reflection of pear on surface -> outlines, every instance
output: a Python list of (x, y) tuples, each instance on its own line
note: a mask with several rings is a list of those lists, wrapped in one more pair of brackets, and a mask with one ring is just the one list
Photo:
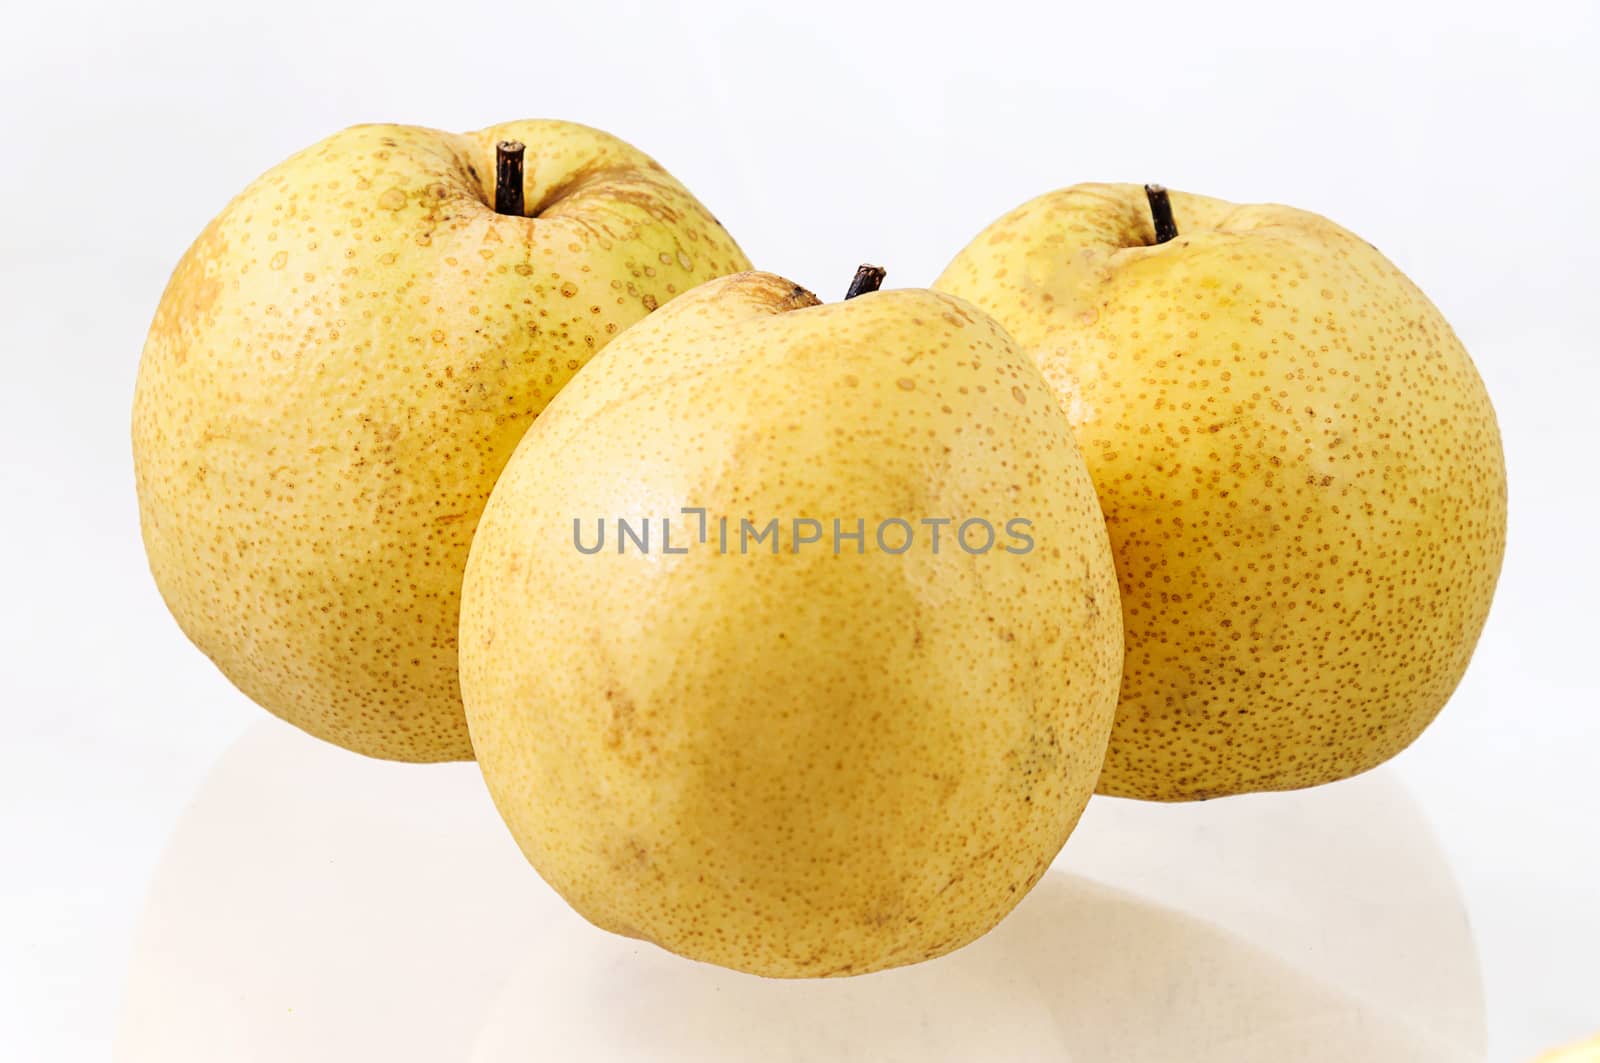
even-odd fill
[[(1485, 1029), (1476, 955), (1459, 898), (1430, 832), (1403, 788), (1382, 770), (1357, 781), (1294, 795), (1211, 804), (1220, 821), (1212, 830), (1168, 807), (1107, 800), (1093, 802), (1079, 829), (1090, 841), (1073, 847), (1072, 866), (1103, 881), (1052, 871), (995, 931), (964, 949), (929, 963), (839, 981), (773, 982), (678, 960), (636, 942), (595, 936), (569, 914), (546, 924), (545, 938), (493, 1005), (472, 1057), (473, 1063), (512, 1063), (545, 1058), (600, 1060), (957, 1060), (990, 1059), (1214, 1063), (1464, 1063), (1485, 1058)], [(1148, 878), (1161, 903), (1133, 892)]]
[(1461, 1059), (1484, 1055), (1486, 1038), (1482, 982), (1472, 934), (1455, 880), (1434, 833), (1410, 792), (1393, 772), (1382, 769), (1336, 784), (1308, 790), (1174, 806), (1104, 798), (1093, 801), (1074, 839), (1074, 869), (1152, 902), (1193, 913), (1382, 1012), (1411, 1017), (1441, 1039), (1461, 1046)]
[(136, 938), (116, 1046), (118, 1063), (263, 1063), (370, 1060), (428, 1063), (457, 1058), (505, 975), (537, 945), (539, 921), (564, 907), (532, 877), (504, 832), (470, 763), (418, 767), (358, 758), (269, 720), (253, 728), (223, 756), (182, 815), (161, 859)]
[[(1065, 1048), (1045, 999), (1012, 964), (1009, 951), (987, 947), (1027, 910), (1026, 902), (1006, 923), (976, 944), (938, 960), (846, 979), (773, 980), (683, 959), (638, 941), (597, 933), (575, 915), (551, 923), (544, 943), (495, 1000), (469, 1056), (470, 1063), (530, 1063), (537, 1060), (578, 1060), (611, 1063), (718, 1063), (722, 1061), (954, 1061), (1061, 1059)], [(1047, 874), (1033, 892), (1049, 891), (1062, 874)]]
[(1052, 871), (997, 930), (965, 949), (930, 963), (838, 981), (784, 982), (754, 978), (680, 960), (627, 939), (595, 936), (574, 918), (554, 925), (539, 954), (507, 985), (479, 1037), (471, 1063), (514, 1063), (542, 1059), (701, 1061), (769, 1059), (966, 1061), (982, 1059), (1218, 1063), (1333, 1063), (1357, 1059), (1372, 1063), (1454, 1063), (1475, 1058), (1397, 1013), (1374, 1009), (1215, 926), (1073, 875)]
[[(1161, 1063), (1182, 1058), (1186, 1063), (1332, 1063), (1357, 1060), (1373, 1063), (1454, 1063), (1483, 1058), (1463, 1045), (1437, 1036), (1429, 1027), (1432, 1016), (1415, 1017), (1393, 1007), (1382, 1008), (1331, 987), (1317, 972), (1301, 970), (1242, 938), (1206, 922), (1095, 883), (1067, 878), (1062, 887), (1042, 892), (1017, 927), (1006, 926), (1012, 961), (1028, 971), (1038, 992), (1045, 997), (1075, 1060)], [(1084, 974), (1063, 978), (1064, 964), (1084, 963)]]
[(1485, 1058), (1483, 1004), (1476, 958), (1460, 900), (1430, 830), (1390, 771), (1300, 793), (1179, 807), (1096, 800), (1074, 836), (1071, 875), (1052, 870), (998, 929), (973, 945), (933, 962), (845, 980), (772, 981), (683, 960), (636, 941), (596, 933), (531, 874), (505, 838), (470, 765), (415, 768), (350, 758), (277, 724), (261, 724), (224, 757), (181, 818), (156, 875), (134, 951), (117, 1050), (119, 1063), (304, 1063), (575, 1060), (1069, 1060), (1129, 1063), (1322, 1063), (1468, 1063)]

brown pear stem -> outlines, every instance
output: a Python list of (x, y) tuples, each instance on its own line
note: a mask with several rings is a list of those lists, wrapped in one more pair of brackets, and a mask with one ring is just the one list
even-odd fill
[(1164, 186), (1157, 184), (1145, 184), (1144, 189), (1148, 200), (1154, 226), (1156, 244), (1160, 244), (1172, 240), (1178, 233), (1168, 192)]
[(886, 276), (886, 270), (882, 267), (866, 264), (862, 264), (857, 271), (843, 299), (848, 300), (863, 294), (878, 291)]
[(525, 144), (515, 141), (502, 141), (497, 144), (495, 202), (495, 211), (500, 214), (522, 216), (524, 211), (523, 177)]

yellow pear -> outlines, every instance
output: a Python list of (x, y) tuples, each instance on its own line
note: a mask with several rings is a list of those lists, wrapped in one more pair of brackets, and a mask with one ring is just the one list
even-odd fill
[(1150, 187), (1090, 184), (1049, 193), (1016, 209), (979, 234), (934, 283), (993, 314), (1034, 357), (1073, 424), (1105, 511), (1120, 581), (1127, 654), (1122, 692), (1100, 793), (1173, 801), (1315, 785), (1362, 772), (1401, 751), (1433, 720), (1461, 678), (1487, 615), (1504, 548), (1507, 485), (1499, 433), (1484, 386), (1461, 343), (1433, 304), (1370, 244), (1318, 215), (1277, 205), (1244, 206)]
[(495, 478), (529, 424), (575, 372), (616, 334), (677, 293), (749, 264), (715, 219), (652, 159), (606, 133), (559, 121), (522, 121), (461, 135), (410, 126), (367, 125), (336, 134), (265, 173), (211, 222), (179, 263), (155, 315), (140, 365), (133, 415), (133, 444), (143, 534), (152, 572), (179, 626), (241, 690), (266, 708), (321, 738), (375, 757), (423, 761), (472, 757), (458, 690), (456, 647), (460, 581), (474, 527)]
[(748, 272), (705, 284), (626, 333), (577, 376), (523, 440), (492, 495), (472, 550), (462, 595), (462, 687), (479, 765), (508, 827), (540, 874), (592, 923), (697, 959), (774, 977), (842, 975), (907, 964), (949, 952), (993, 927), (1043, 874), (1082, 812), (1104, 756), (1122, 658), (1120, 611), (1104, 522), (1068, 424), (1030, 360), (993, 320), (960, 299), (924, 290), (874, 292), (828, 306), (784, 278)]

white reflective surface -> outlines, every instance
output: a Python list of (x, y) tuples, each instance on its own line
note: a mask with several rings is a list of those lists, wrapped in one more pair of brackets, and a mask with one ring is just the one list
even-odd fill
[(119, 1062), (307, 1061), (760, 1060), (1346, 1061), (1471, 1061), (1485, 1058), (1484, 1008), (1477, 957), (1460, 898), (1432, 834), (1399, 781), (1387, 771), (1308, 792), (1170, 807), (1097, 798), (1052, 871), (995, 932), (953, 955), (913, 967), (848, 979), (802, 982), (764, 980), (696, 963), (593, 928), (571, 912), (525, 863), (495, 814), (472, 764), (416, 767), (357, 759), (268, 720), (255, 726), (218, 763), (175, 827), (141, 917), (115, 1049)]

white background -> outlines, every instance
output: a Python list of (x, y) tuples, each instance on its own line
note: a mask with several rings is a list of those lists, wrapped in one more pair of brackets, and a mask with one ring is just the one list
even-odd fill
[[(206, 221), (245, 183), (292, 152), (351, 122), (385, 120), (466, 130), (513, 117), (562, 117), (606, 128), (654, 154), (712, 208), (758, 265), (835, 296), (861, 260), (887, 265), (890, 286), (923, 286), (978, 229), (1025, 198), (1077, 180), (1148, 180), (1240, 201), (1280, 201), (1325, 213), (1376, 243), (1434, 298), (1474, 354), (1501, 416), (1512, 486), (1509, 546), (1495, 608), (1466, 681), (1438, 722), (1381, 776), (1421, 808), (1469, 920), (1486, 1003), (1489, 1059), (1514, 1061), (1600, 1028), (1600, 707), (1595, 678), (1600, 361), (1595, 344), (1600, 181), (1594, 126), (1600, 90), (1597, 6), (1584, 0), (1475, 5), (1229, 3), (974, 5), (953, 11), (812, 3), (669, 9), (666, 5), (386, 3), (359, 8), (308, 2), (10, 5), (0, 48), (0, 204), (0, 510), (6, 572), (0, 631), (0, 1059), (105, 1059), (127, 980), (136, 924), (173, 825), (223, 751), (263, 717), (181, 638), (148, 579), (137, 534), (127, 419), (142, 336), (172, 266)], [(1406, 878), (1406, 857), (1373, 842), (1372, 866)], [(1376, 938), (1370, 956), (1375, 982), (1394, 964)], [(1084, 827), (1104, 840), (1112, 812), (1092, 809)], [(256, 814), (272, 826), (273, 786), (263, 785)], [(1187, 825), (1226, 802), (1171, 812)], [(1385, 890), (1364, 901), (1381, 924)], [(271, 901), (241, 897), (237, 918)], [(457, 768), (419, 770), (467, 783)]]

